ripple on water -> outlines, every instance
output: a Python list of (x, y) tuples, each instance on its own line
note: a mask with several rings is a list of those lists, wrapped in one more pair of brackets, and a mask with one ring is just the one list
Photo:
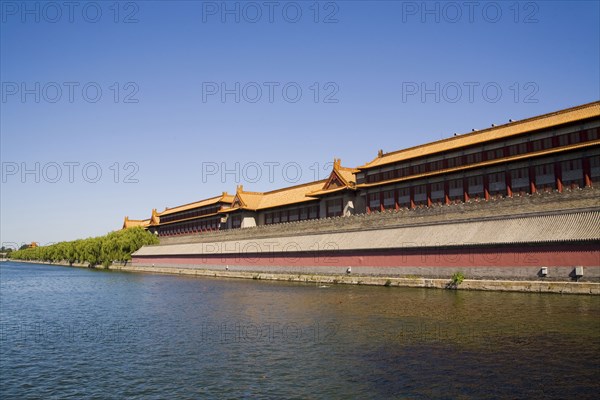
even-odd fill
[(0, 267), (0, 321), (1, 371), (0, 390), (3, 398), (152, 398), (407, 398), (595, 398), (599, 387), (600, 306), (598, 297), (376, 288), (333, 285), (325, 290), (312, 285), (120, 273), (40, 265), (4, 263)]

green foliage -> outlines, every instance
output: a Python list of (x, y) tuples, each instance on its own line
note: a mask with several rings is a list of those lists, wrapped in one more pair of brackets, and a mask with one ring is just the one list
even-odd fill
[(454, 273), (451, 279), (451, 283), (455, 286), (457, 286), (461, 284), (465, 278), (463, 273), (461, 272), (458, 272)]
[(10, 248), (8, 248), (4, 246), (3, 245), (0, 249), (0, 253), (9, 253), (13, 251), (13, 249), (9, 247)]
[(32, 248), (27, 248), (10, 253), (9, 258), (17, 260), (45, 261), (52, 262), (87, 263), (91, 266), (102, 265), (107, 268), (112, 262), (127, 262), (131, 260), (131, 254), (143, 246), (148, 245), (158, 244), (158, 240), (154, 235), (140, 227), (136, 227), (113, 232), (103, 236), (66, 242), (61, 242), (51, 245)]

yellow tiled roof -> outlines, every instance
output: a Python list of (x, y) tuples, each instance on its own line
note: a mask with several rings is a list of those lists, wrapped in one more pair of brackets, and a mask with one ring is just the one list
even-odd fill
[(140, 226), (143, 227), (147, 227), (150, 223), (150, 219), (142, 220), (131, 220), (126, 216), (124, 220), (123, 227), (122, 229), (126, 229), (128, 228)]
[(237, 197), (240, 201), (240, 206), (244, 208), (251, 209), (258, 209), (262, 200), (264, 193), (256, 192), (245, 192), (241, 190), (236, 193)]
[(232, 203), (234, 196), (228, 194), (224, 191), (222, 195), (207, 199), (171, 208), (167, 208), (163, 211), (158, 213), (158, 216), (163, 216), (171, 214), (201, 207), (215, 204), (219, 202)]
[(251, 192), (243, 191), (243, 187), (239, 185), (236, 195), (241, 204), (233, 207), (223, 208), (221, 212), (229, 212), (234, 211), (240, 208), (254, 211), (264, 209), (294, 204), (315, 200), (316, 198), (308, 197), (307, 194), (321, 188), (327, 180), (321, 180), (267, 192)]
[[(316, 191), (308, 193), (309, 196), (316, 196), (338, 192), (349, 188), (354, 189), (356, 185), (356, 179), (355, 174), (359, 171), (353, 168), (341, 167), (341, 159), (334, 159), (334, 165), (332, 171), (329, 176), (324, 185)], [(336, 176), (341, 182), (344, 186), (330, 186), (330, 181), (335, 178)]]
[(314, 200), (316, 199), (307, 196), (307, 194), (323, 186), (326, 180), (322, 180), (318, 181), (312, 182), (309, 183), (281, 189), (264, 193), (259, 206), (260, 209), (270, 208), (285, 205), (299, 203)]
[(356, 179), (355, 174), (358, 170), (351, 168), (340, 167), (336, 172), (338, 172), (339, 176), (345, 180), (347, 184), (352, 185), (352, 183), (356, 183)]
[(160, 224), (160, 217), (156, 209), (153, 209), (152, 212), (152, 216), (151, 216), (149, 225), (156, 225)]
[(372, 161), (358, 168), (367, 169), (446, 151), (452, 150), (518, 135), (537, 130), (586, 119), (600, 116), (600, 101), (571, 108), (514, 122), (483, 130), (457, 136), (410, 148), (384, 154), (381, 152), (379, 156)]

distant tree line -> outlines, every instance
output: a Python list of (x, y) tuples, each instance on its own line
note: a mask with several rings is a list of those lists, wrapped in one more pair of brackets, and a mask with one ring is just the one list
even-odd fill
[(143, 246), (148, 245), (158, 244), (158, 237), (140, 227), (135, 227), (109, 233), (103, 236), (53, 244), (46, 246), (33, 247), (11, 252), (7, 256), (12, 259), (21, 260), (56, 262), (67, 262), (70, 266), (74, 263), (87, 263), (91, 267), (99, 265), (107, 267), (114, 262), (122, 262), (126, 263), (131, 260), (131, 254)]

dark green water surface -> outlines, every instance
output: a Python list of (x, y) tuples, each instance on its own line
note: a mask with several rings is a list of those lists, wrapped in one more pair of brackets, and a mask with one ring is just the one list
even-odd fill
[(8, 262), (0, 264), (0, 399), (126, 398), (161, 399), (189, 398), (364, 399), (403, 398), (419, 399), (442, 398), (540, 398), (593, 399), (600, 395), (600, 298), (590, 296), (452, 291), (424, 289), (318, 285), (138, 274)]

